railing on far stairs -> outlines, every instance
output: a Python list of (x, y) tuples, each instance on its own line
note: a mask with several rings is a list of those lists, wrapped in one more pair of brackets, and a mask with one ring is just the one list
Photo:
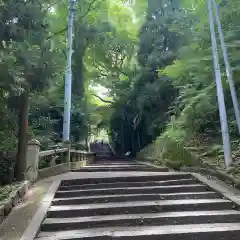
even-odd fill
[(70, 142), (63, 143), (60, 148), (43, 151), (39, 150), (41, 145), (39, 141), (35, 140), (31, 140), (28, 142), (27, 157), (27, 161), (25, 173), (25, 180), (28, 180), (32, 182), (44, 178), (71, 171), (72, 169), (79, 168), (82, 166), (94, 161), (95, 159), (95, 153), (82, 151), (81, 150), (71, 149), (71, 145)]

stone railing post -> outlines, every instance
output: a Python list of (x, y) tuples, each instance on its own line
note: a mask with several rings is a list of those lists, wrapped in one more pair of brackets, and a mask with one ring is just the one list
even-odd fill
[(75, 150), (71, 152), (71, 162), (76, 162), (77, 160), (77, 155), (76, 150)]
[(70, 154), (71, 146), (71, 142), (69, 141), (65, 141), (63, 144), (65, 148), (68, 148), (68, 150), (65, 155), (65, 162), (67, 162), (69, 166), (69, 169), (71, 169), (71, 158)]
[(36, 180), (37, 180), (38, 176), (39, 155), (40, 149), (40, 142), (37, 140), (30, 140), (28, 143), (27, 154), (25, 176), (25, 180), (28, 180), (32, 182)]

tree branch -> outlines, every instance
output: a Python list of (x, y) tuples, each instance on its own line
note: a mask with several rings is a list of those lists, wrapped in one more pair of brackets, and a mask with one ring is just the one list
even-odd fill
[[(92, 10), (91, 8), (95, 2), (99, 1), (97, 0), (92, 0), (92, 1), (89, 5), (87, 10), (84, 15), (80, 16), (79, 19), (80, 20), (84, 18), (86, 15), (87, 17), (87, 14)], [(66, 25), (66, 27), (54, 33), (47, 38), (49, 39), (55, 36), (63, 33), (67, 31), (68, 27)], [(101, 0), (102, 3), (103, 0)]]
[[(81, 19), (85, 17), (91, 10), (91, 8), (96, 1), (99, 1), (97, 0), (92, 0), (92, 1), (89, 5), (87, 10), (84, 15), (83, 15), (78, 19)], [(101, 0), (101, 1), (102, 1), (103, 0)]]
[[(47, 7), (42, 10), (46, 11), (51, 10), (49, 9), (58, 3), (60, 2), (58, 0), (56, 0), (56, 1), (46, 6)], [(38, 2), (42, 5), (41, 1)], [(60, 4), (61, 4), (62, 3), (60, 3)]]
[(110, 100), (105, 100), (99, 96), (95, 94), (90, 94), (95, 97), (96, 97), (101, 100), (101, 101), (105, 103), (109, 103), (113, 104), (116, 103)]

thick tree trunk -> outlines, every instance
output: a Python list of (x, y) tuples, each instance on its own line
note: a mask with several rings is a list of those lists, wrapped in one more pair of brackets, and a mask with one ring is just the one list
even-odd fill
[(26, 164), (27, 144), (28, 140), (28, 123), (29, 103), (29, 92), (25, 91), (20, 97), (19, 117), (19, 123), (18, 142), (18, 148), (16, 166), (15, 172), (16, 176), (16, 179), (19, 181), (24, 180), (25, 176)]

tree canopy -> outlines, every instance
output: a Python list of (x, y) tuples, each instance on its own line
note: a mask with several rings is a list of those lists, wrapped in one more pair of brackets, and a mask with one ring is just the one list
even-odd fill
[[(175, 158), (174, 149), (184, 150), (201, 146), (207, 151), (217, 148), (221, 161), (222, 155), (220, 125), (212, 60), (211, 43), (206, 2), (202, 0), (139, 0), (135, 1), (117, 0), (82, 0), (76, 2), (74, 25), (72, 68), (73, 77), (72, 84), (71, 143), (81, 145), (89, 139), (91, 135), (104, 129), (108, 132), (110, 140), (119, 154), (131, 151), (133, 155), (141, 149), (154, 142), (168, 147), (163, 151), (167, 158)], [(1, 156), (17, 155), (16, 168), (20, 171), (26, 151), (26, 142), (33, 137), (39, 139), (44, 148), (61, 141), (62, 133), (64, 91), (66, 60), (66, 50), (68, 11), (68, 1), (30, 0), (3, 0), (0, 4), (0, 114), (0, 148)], [(240, 88), (239, 75), (239, 17), (240, 7), (237, 0), (219, 1), (221, 19), (237, 92)], [(223, 58), (221, 62), (225, 98), (234, 155), (237, 155), (239, 143), (231, 96), (225, 75)]]

